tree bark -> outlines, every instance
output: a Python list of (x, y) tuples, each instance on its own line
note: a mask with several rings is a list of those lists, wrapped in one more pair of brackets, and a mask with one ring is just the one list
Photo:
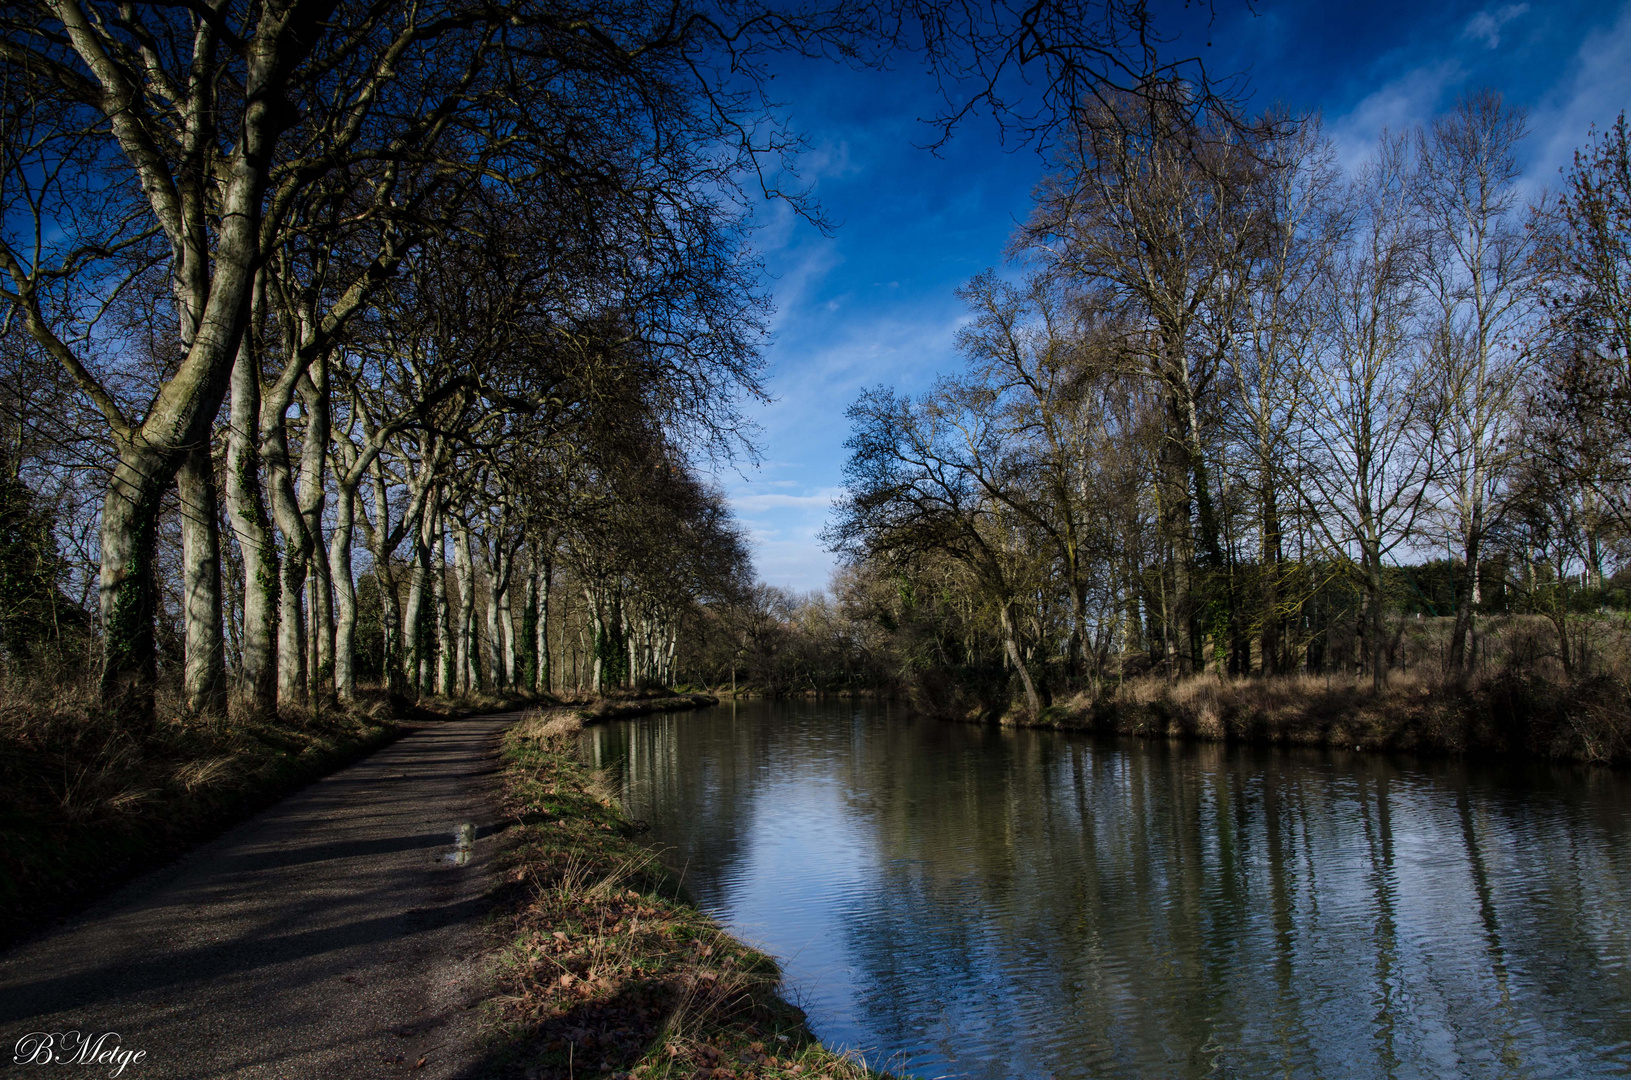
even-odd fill
[(101, 532), (101, 557), (99, 597), (103, 639), (103, 668), (100, 687), (104, 709), (121, 720), (142, 727), (153, 721), (156, 668), (154, 629), (155, 605), (154, 555), (160, 503), (164, 483), (156, 478), (167, 474), (159, 455), (132, 448), (122, 452), (105, 496)]
[(482, 569), (484, 573), (484, 622), (486, 631), (483, 652), (486, 680), (483, 689), (491, 689), (498, 687), (502, 679), (502, 670), (500, 654), (499, 595), (501, 584), (494, 554), (490, 549), (488, 538), (484, 537), (479, 540), (482, 556)]
[(512, 601), (514, 574), (515, 552), (508, 552), (503, 555), (502, 588), (498, 596), (498, 623), (501, 639), (499, 646), (505, 687), (518, 686), (515, 614)]
[[(336, 612), (334, 658), (334, 684), (337, 697), (344, 703), (356, 700), (355, 641), (357, 614), (356, 591), (352, 552), (356, 496), (355, 486), (342, 484), (337, 491), (335, 506), (335, 525), (330, 544), (330, 563), (332, 568)], [(382, 625), (385, 582), (381, 577)]]
[(1271, 487), (1264, 495), (1262, 514), (1263, 518), (1260, 572), (1262, 576), (1260, 620), (1260, 669), (1263, 675), (1270, 676), (1278, 673), (1281, 644), (1280, 590), (1281, 556), (1280, 522), (1276, 497)]
[(430, 501), (420, 507), (418, 520), (411, 523), (413, 563), (406, 607), (403, 620), (404, 672), (407, 682), (414, 688), (416, 695), (432, 692), (428, 685), (430, 674), (428, 664), (423, 613), (427, 590), (430, 585), (430, 531), (438, 508), (431, 504), (437, 501), (432, 494)]
[(436, 691), (439, 695), (450, 696), (459, 690), (469, 689), (459, 685), (460, 668), (453, 641), (452, 606), (447, 593), (446, 553), (446, 515), (439, 515), (434, 532), (436, 552), (432, 564), (433, 597), (436, 625), (437, 653), (435, 668)]
[(538, 584), (538, 619), (536, 633), (536, 646), (540, 663), (535, 678), (535, 689), (543, 694), (552, 691), (552, 676), (549, 646), (549, 603), (552, 580), (552, 564), (550, 559), (534, 559), (534, 570)]
[(454, 542), (455, 571), (459, 592), (459, 604), (456, 639), (458, 677), (461, 690), (466, 693), (474, 692), (480, 685), (476, 656), (474, 609), (475, 586), (468, 526), (461, 520), (455, 523)]
[(1366, 553), (1366, 580), (1368, 633), (1371, 658), (1373, 692), (1379, 694), (1386, 688), (1388, 677), (1388, 662), (1383, 617), (1383, 586), (1379, 551), (1371, 544)]
[(1481, 556), (1480, 541), (1484, 530), (1482, 502), (1474, 504), (1471, 516), (1472, 520), (1463, 537), (1463, 586), (1458, 595), (1455, 619), (1449, 653), (1448, 663), (1452, 672), (1464, 673), (1469, 665), (1468, 642), (1473, 633), (1477, 606), (1480, 600), (1478, 565)]
[(276, 710), (277, 628), (280, 572), (279, 557), (265, 503), (261, 482), (260, 429), (261, 394), (259, 368), (247, 336), (232, 372), (226, 487), (228, 513), (243, 563), (243, 635), (240, 664), (240, 689), (251, 717), (266, 717)]
[(208, 442), (193, 447), (178, 473), (182, 521), (185, 634), (184, 696), (187, 709), (194, 714), (224, 715), (227, 702), (224, 639), (222, 620), (221, 558), (214, 467)]
[(1001, 622), (1006, 652), (1021, 680), (1025, 691), (1029, 711), (1033, 717), (1041, 712), (1041, 707), (1035, 686), (1017, 644), (1014, 621), (1009, 603), (1004, 603), (1001, 607)]

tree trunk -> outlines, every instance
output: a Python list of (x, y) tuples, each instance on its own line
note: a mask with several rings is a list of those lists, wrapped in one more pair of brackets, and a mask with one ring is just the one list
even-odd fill
[[(337, 696), (342, 702), (350, 702), (356, 699), (355, 642), (357, 611), (352, 549), (356, 495), (355, 487), (342, 485), (337, 492), (335, 508), (335, 527), (331, 538), (329, 562), (332, 568), (336, 612), (334, 658), (334, 683)], [(385, 581), (379, 579), (382, 597), (382, 625)]]
[(484, 618), (485, 638), (483, 652), (486, 680), (484, 688), (495, 689), (500, 685), (503, 675), (500, 653), (499, 598), (500, 584), (496, 567), (488, 552), (487, 541), (484, 537), (480, 542), (482, 551), (482, 568), (484, 572)]
[[(308, 701), (308, 645), (306, 628), (305, 589), (312, 544), (294, 487), (294, 480), (288, 453), (286, 411), (292, 399), (292, 388), (284, 387), (263, 401), (261, 425), (263, 441), (261, 454), (267, 467), (273, 518), (284, 540), (278, 633), (277, 699), (280, 707), (306, 708)], [(286, 372), (279, 384), (290, 383)]]
[(624, 661), (626, 665), (625, 681), (627, 686), (632, 687), (637, 686), (639, 681), (638, 636), (628, 616), (627, 604), (621, 606), (620, 615), (620, 625), (624, 641)]
[(331, 703), (335, 696), (336, 632), (334, 613), (334, 586), (328, 546), (322, 543), (321, 531), (314, 533), (314, 542), (310, 555), (309, 589), (311, 597), (310, 613), (312, 692), (317, 703)]
[[(174, 375), (165, 381), (135, 430), (109, 415), (121, 450), (105, 496), (100, 540), (99, 603), (103, 636), (103, 661), (100, 685), (104, 707), (113, 714), (141, 724), (151, 723), (156, 662), (154, 651), (154, 554), (160, 501), (190, 448), (208, 442), (241, 341), (260, 252), (261, 206), (274, 146), (283, 126), (297, 118), (284, 104), (285, 80), (315, 39), (302, 12), (293, 17), (294, 34), (285, 31), (255, 42), (249, 62), (234, 150), (215, 169), (222, 195), (207, 210), (219, 224), (212, 248), (194, 242), (206, 234), (201, 200), (184, 207), (184, 220), (164, 223), (177, 257), (171, 264), (186, 325), (182, 338), (186, 351)], [(36, 305), (28, 304), (23, 312), (26, 329), (72, 371), (79, 361), (46, 326)], [(114, 131), (122, 140), (141, 121), (116, 103), (118, 92), (99, 95)], [(142, 185), (153, 194), (174, 181), (154, 174), (151, 163), (137, 162)], [(96, 68), (88, 35), (72, 43)]]
[(224, 715), (227, 704), (224, 639), (222, 620), (221, 557), (213, 458), (207, 441), (192, 448), (178, 473), (182, 521), (185, 636), (184, 691), (186, 707), (191, 713)]
[(1163, 444), (1160, 530), (1169, 547), (1172, 573), (1172, 596), (1168, 632), (1176, 657), (1177, 675), (1189, 674), (1199, 664), (1202, 650), (1196, 607), (1196, 567), (1191, 495), (1195, 464), (1190, 434), (1194, 409), (1188, 393), (1187, 361), (1180, 350), (1171, 364), (1167, 380), (1169, 430)]
[(261, 398), (259, 368), (247, 339), (239, 352), (231, 377), (232, 393), (230, 406), (226, 490), (229, 517), (243, 562), (243, 626), (240, 665), (240, 689), (250, 716), (265, 717), (275, 712), (277, 684), (277, 630), (280, 577), (279, 555), (265, 504), (261, 482), (260, 427)]
[(414, 562), (411, 568), (407, 597), (403, 618), (403, 661), (402, 666), (404, 685), (412, 688), (416, 697), (420, 690), (419, 668), (422, 649), (420, 629), (425, 587), (428, 579), (421, 557), (423, 553), (417, 539), (413, 546)]
[(310, 366), (310, 381), (301, 384), (300, 398), (307, 423), (301, 454), (298, 509), (304, 531), (310, 599), (309, 607), (308, 678), (314, 704), (321, 704), (332, 699), (334, 638), (331, 569), (322, 533), (326, 494), (325, 473), (329, 455), (330, 429), (330, 404), (327, 357), (319, 355)]
[(1379, 550), (1374, 546), (1365, 553), (1367, 577), (1366, 581), (1368, 626), (1367, 631), (1371, 656), (1373, 692), (1379, 694), (1386, 688), (1388, 673), (1388, 661), (1383, 619), (1383, 586)]
[(536, 560), (534, 569), (538, 583), (538, 621), (536, 633), (536, 645), (539, 658), (539, 668), (536, 676), (535, 689), (541, 693), (548, 693), (552, 690), (551, 661), (549, 650), (549, 603), (552, 580), (552, 563), (547, 559)]
[(1036, 688), (1029, 672), (1025, 665), (1017, 644), (1013, 618), (1009, 605), (1005, 603), (1001, 608), (1001, 622), (1006, 650), (1010, 660), (1020, 677), (1025, 691), (1029, 710), (1032, 716), (1039, 715), (1041, 708)]
[(591, 590), (585, 588), (586, 611), (589, 617), (592, 634), (591, 646), (592, 662), (591, 689), (597, 693), (603, 692), (603, 654), (605, 650), (605, 620)]
[(474, 692), (480, 685), (475, 641), (474, 606), (475, 589), (469, 530), (461, 520), (454, 525), (454, 548), (455, 572), (459, 593), (459, 607), (456, 628), (456, 642), (458, 677), (461, 690), (466, 693)]
[(426, 685), (429, 670), (427, 665), (423, 615), (430, 570), (430, 539), (428, 533), (437, 509), (428, 503), (419, 509), (420, 519), (411, 525), (413, 541), (412, 548), (414, 561), (403, 622), (404, 662), (404, 676), (417, 694), (429, 692)]
[(498, 596), (498, 626), (500, 633), (499, 649), (505, 687), (517, 687), (517, 661), (515, 617), (512, 600), (515, 554), (511, 552), (501, 556), (503, 565), (501, 575), (502, 588)]
[(439, 515), (435, 531), (435, 553), (432, 563), (432, 585), (437, 645), (437, 658), (435, 666), (435, 684), (438, 695), (450, 696), (462, 690), (468, 691), (468, 686), (460, 686), (459, 681), (461, 668), (454, 641), (454, 628), (452, 624), (452, 606), (447, 594), (446, 551), (446, 515)]
[(1280, 525), (1276, 496), (1270, 486), (1265, 493), (1262, 511), (1263, 521), (1260, 568), (1262, 579), (1260, 616), (1260, 669), (1263, 675), (1270, 676), (1279, 673), (1280, 635)]
[(1475, 504), (1470, 521), (1463, 537), (1463, 587), (1459, 592), (1448, 662), (1451, 672), (1464, 673), (1468, 665), (1468, 640), (1473, 633), (1479, 594), (1478, 566), (1483, 528), (1482, 504)]
[(397, 541), (390, 525), (388, 490), (383, 467), (377, 456), (369, 466), (372, 481), (375, 525), (368, 534), (375, 573), (381, 596), (382, 674), (389, 694), (405, 693), (404, 638), (397, 574), (390, 561)]
[(278, 645), (279, 654), (277, 696), (279, 707), (305, 708), (308, 703), (306, 632), (304, 597), (307, 566), (307, 551), (289, 552), (286, 533), (285, 555), (282, 566)]
[(160, 455), (135, 449), (122, 452), (105, 497), (101, 530), (101, 557), (99, 597), (103, 639), (102, 703), (117, 718), (143, 727), (153, 721), (156, 662), (154, 630), (155, 604), (154, 555), (160, 504), (168, 469), (162, 467)]

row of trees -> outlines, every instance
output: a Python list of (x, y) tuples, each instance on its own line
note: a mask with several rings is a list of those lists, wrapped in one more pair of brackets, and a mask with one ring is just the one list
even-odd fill
[(1033, 710), (1060, 681), (1070, 686), (1147, 666), (1173, 677), (1200, 671), (1271, 674), (1338, 664), (1368, 667), (1378, 689), (1386, 678), (1400, 564), (1437, 559), (1454, 573), (1446, 667), (1463, 672), (1477, 655), (1477, 617), (1493, 565), (1511, 570), (1501, 588), (1555, 619), (1563, 667), (1572, 665), (1569, 614), (1624, 563), (1631, 530), (1631, 305), (1631, 177), (1624, 117), (1575, 156), (1560, 193), (1527, 200), (1518, 158), (1524, 115), (1486, 91), (1421, 130), (1385, 135), (1367, 164), (1345, 176), (1315, 118), (1241, 125), (1211, 111), (1125, 94), (1079, 114), (1012, 245), (1028, 276), (1016, 284), (987, 272), (963, 290), (972, 317), (960, 340), (969, 367), (915, 400), (879, 387), (853, 405), (848, 488), (829, 537), (866, 578), (900, 583), (887, 620), (930, 611), (940, 668), (1013, 672)]
[[(254, 712), (357, 694), (358, 578), (379, 636), (368, 666), (401, 691), (549, 684), (549, 599), (568, 587), (584, 597), (598, 658), (592, 679), (662, 675), (681, 608), (740, 579), (747, 559), (717, 495), (694, 477), (696, 451), (738, 452), (739, 402), (759, 395), (762, 299), (743, 248), (748, 170), (786, 141), (755, 124), (757, 104), (729, 86), (730, 28), (676, 10), (598, 6), (592, 14), (547, 6), (263, 4), (142, 7), (47, 3), (3, 16), (5, 345), (19, 475), (54, 503), (56, 532), (96, 538), (78, 554), (96, 568), (103, 699), (126, 717), (149, 718), (161, 654), (179, 661), (187, 707), (218, 712), (233, 680)], [(27, 655), (22, 634), (6, 656)]]
[(368, 630), (363, 666), (400, 691), (550, 681), (551, 598), (569, 598), (595, 654), (589, 681), (671, 677), (678, 622), (690, 604), (742, 584), (746, 557), (718, 497), (693, 475), (697, 455), (742, 453), (740, 402), (759, 396), (762, 295), (743, 239), (760, 195), (819, 216), (787, 183), (798, 145), (764, 95), (770, 57), (791, 54), (872, 65), (907, 50), (919, 55), (948, 91), (942, 138), (973, 108), (990, 108), (1027, 138), (1048, 139), (1078, 102), (1162, 72), (1207, 87), (1198, 65), (1155, 55), (1162, 39), (1139, 0), (941, 6), (864, 0), (779, 4), (444, 0), (404, 6), (329, 0), (192, 0), (156, 5), (40, 0), (0, 10), (0, 293), (9, 427), (6, 590), (24, 592), (2, 643), (9, 664), (28, 658), (48, 614), (68, 607), (99, 642), (101, 699), (114, 714), (149, 721), (162, 659), (178, 663), (187, 708), (219, 711), (234, 684), (254, 713), (357, 693), (359, 624)]

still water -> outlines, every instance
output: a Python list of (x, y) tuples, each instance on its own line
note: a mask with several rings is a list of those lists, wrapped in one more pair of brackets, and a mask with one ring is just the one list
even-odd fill
[(591, 761), (620, 771), (623, 801), (705, 909), (782, 961), (788, 991), (826, 1043), (864, 1051), (869, 1061), (921, 1077), (1572, 1077), (1631, 1074), (1631, 778), (1615, 774), (1397, 761), (1350, 754), (1143, 743), (912, 720), (877, 705), (757, 702), (590, 727), (583, 738)]

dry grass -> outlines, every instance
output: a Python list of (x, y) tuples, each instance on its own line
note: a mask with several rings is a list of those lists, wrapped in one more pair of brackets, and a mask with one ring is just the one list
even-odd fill
[(1557, 662), (1555, 634), (1548, 640), (1535, 619), (1485, 620), (1478, 660), (1469, 676), (1451, 679), (1442, 672), (1442, 627), (1411, 622), (1397, 628), (1395, 655), (1410, 656), (1412, 665), (1391, 672), (1382, 692), (1374, 692), (1369, 674), (1358, 671), (1233, 679), (1209, 674), (1177, 680), (1146, 676), (1126, 681), (1097, 697), (1081, 695), (1048, 709), (1036, 720), (1012, 715), (1009, 722), (1092, 729), (1123, 734), (1194, 740), (1326, 746), (1457, 755), (1526, 755), (1599, 764), (1631, 764), (1631, 662), (1624, 620), (1605, 618), (1582, 622), (1581, 643), (1592, 664), (1568, 677)]
[(718, 697), (704, 693), (676, 694), (665, 691), (620, 693), (589, 699), (578, 704), (578, 715), (587, 720), (599, 720), (638, 715), (659, 711), (668, 711), (703, 707), (718, 704)]
[(605, 779), (583, 766), (575, 750), (581, 720), (573, 710), (554, 710), (525, 717), (507, 736), (506, 800), (518, 824), (503, 860), (513, 891), (496, 956), (500, 991), (492, 1003), (496, 1045), (486, 1074), (539, 1080), (596, 1076), (655, 1078), (703, 1077), (856, 1080), (873, 1076), (862, 1063), (826, 1050), (809, 1034), (800, 1012), (777, 997), (778, 972), (771, 959), (731, 938), (683, 898), (652, 852), (637, 842)]

